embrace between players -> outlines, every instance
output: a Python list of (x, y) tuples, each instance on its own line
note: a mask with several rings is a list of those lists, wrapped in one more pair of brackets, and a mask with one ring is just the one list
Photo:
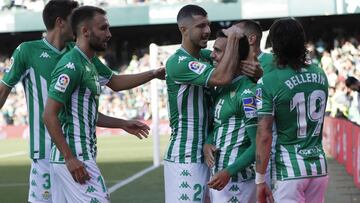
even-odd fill
[[(210, 36), (210, 29), (206, 11), (199, 6), (187, 5), (179, 11), (177, 21), (182, 37), (182, 47), (168, 59), (166, 66), (166, 78), (172, 133), (168, 149), (164, 158), (165, 197), (167, 203), (182, 202), (205, 202), (208, 195), (212, 202), (255, 202), (257, 189), (257, 201), (296, 202), (322, 202), (327, 182), (327, 173), (325, 156), (321, 144), (322, 123), (327, 96), (327, 79), (321, 68), (306, 63), (305, 36), (301, 25), (294, 19), (277, 20), (269, 30), (275, 56), (260, 51), (261, 28), (254, 21), (246, 20), (218, 33), (213, 52), (204, 49)], [(28, 202), (110, 202), (109, 196), (102, 176), (96, 162), (96, 126), (122, 129), (140, 138), (147, 137), (149, 128), (141, 122), (110, 117), (98, 112), (98, 102), (101, 86), (106, 85), (116, 92), (141, 85), (155, 78), (164, 79), (165, 72), (164, 68), (131, 75), (116, 75), (96, 57), (96, 53), (105, 50), (111, 35), (105, 11), (97, 7), (80, 6), (74, 1), (51, 0), (44, 8), (43, 19), (47, 29), (47, 36), (41, 40), (22, 43), (13, 53), (11, 66), (0, 84), (0, 106), (2, 107), (13, 86), (20, 81), (24, 84), (29, 111), (31, 171)], [(272, 170), (271, 180), (265, 174)], [(273, 187), (273, 193), (265, 183)], [(77, 42), (71, 43), (74, 35)], [(211, 188), (207, 193), (207, 185)]]

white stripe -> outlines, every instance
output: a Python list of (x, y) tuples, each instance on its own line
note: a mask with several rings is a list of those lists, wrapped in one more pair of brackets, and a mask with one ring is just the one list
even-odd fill
[[(51, 146), (51, 138), (47, 129), (45, 125), (44, 124), (45, 132), (45, 157), (47, 160), (50, 156)], [(48, 94), (47, 87), (47, 82), (44, 78), (40, 76), (41, 86), (42, 95), (43, 101), (43, 106), (45, 110), (45, 108), (47, 97), (47, 92)], [(41, 113), (43, 113), (42, 111)]]
[[(239, 147), (242, 142), (244, 138), (244, 134), (245, 130), (242, 121), (240, 128), (235, 142), (231, 150), (231, 152), (229, 161), (229, 165), (235, 162), (235, 160), (237, 157)], [(225, 145), (228, 146), (231, 144), (231, 134), (230, 134), (228, 142), (227, 141)], [(230, 118), (229, 123), (229, 124), (232, 123), (231, 119), (233, 119), (234, 126), (235, 124), (235, 116), (234, 116)]]
[[(85, 139), (87, 151), (90, 153), (90, 140), (91, 138), (89, 121), (88, 117), (89, 105), (89, 100), (91, 93), (91, 92), (87, 87), (85, 90), (85, 93), (83, 97), (83, 119), (86, 136), (86, 141)], [(88, 155), (91, 156), (91, 154)]]
[(290, 156), (286, 148), (281, 145), (280, 148), (281, 146), (281, 153), (285, 167), (287, 171), (288, 177), (289, 178), (294, 177), (294, 173), (292, 169), (292, 165), (290, 160)]
[(187, 163), (191, 163), (191, 159), (192, 151), (191, 153), (192, 147), (192, 143), (194, 139), (194, 106), (193, 102), (194, 94), (194, 87), (195, 86), (191, 85), (189, 87), (189, 92), (187, 100), (187, 137), (185, 147), (185, 156), (186, 154), (185, 161)]
[(33, 113), (34, 117), (28, 119), (33, 119), (34, 128), (33, 137), (34, 147), (33, 145), (34, 152), (37, 151), (38, 151), (38, 153), (34, 153), (34, 159), (39, 158), (40, 154), (40, 138), (39, 134), (40, 130), (40, 120), (39, 103), (37, 87), (36, 82), (35, 73), (33, 68), (30, 68), (30, 79), (32, 84), (33, 102)]
[[(199, 126), (199, 130), (198, 128), (199, 134), (198, 132), (199, 138), (198, 146), (202, 144), (200, 143), (203, 143), (203, 133), (205, 133), (205, 138), (206, 140), (208, 133), (208, 129), (206, 125), (205, 127), (205, 131), (203, 131), (204, 127), (203, 125), (204, 119), (207, 119), (204, 114), (204, 107), (203, 103), (204, 101), (203, 96), (204, 98), (203, 88), (201, 87), (199, 87), (198, 96), (198, 104)], [(200, 158), (202, 155), (202, 147), (199, 147), (197, 151), (197, 158)]]
[(319, 156), (321, 168), (322, 174), (326, 174), (326, 162), (325, 164), (326, 159), (321, 153)]
[(317, 174), (317, 167), (315, 162), (313, 163), (309, 162), (309, 164), (311, 168), (312, 175), (316, 176)]
[(121, 181), (109, 188), (109, 190), (108, 190), (110, 194), (126, 185), (141, 177), (150, 172), (159, 167), (160, 166), (155, 166), (153, 165), (137, 173), (132, 176), (129, 177), (124, 180)]
[[(298, 163), (301, 176), (307, 176), (305, 164), (304, 160), (302, 156), (299, 156), (296, 152), (296, 156), (297, 162)], [(297, 152), (297, 150), (295, 147), (295, 151)]]
[[(80, 123), (78, 115), (78, 106), (79, 106), (78, 102), (79, 92), (79, 88), (77, 88), (72, 94), (72, 113), (74, 129), (74, 135), (73, 133), (74, 138), (76, 155), (75, 156), (79, 158), (78, 156), (79, 154), (83, 154), (82, 152), (80, 134)], [(80, 160), (82, 160), (81, 158)]]
[[(225, 136), (225, 140), (224, 145), (221, 149), (220, 157), (218, 162), (224, 167), (224, 160), (226, 152), (226, 147), (230, 145), (229, 144), (231, 140), (231, 136), (233, 131), (234, 131), (235, 121), (235, 116), (234, 116), (229, 119), (229, 126), (225, 134), (220, 136)], [(220, 140), (223, 138), (219, 137), (216, 139)], [(218, 168), (221, 170), (224, 168)]]
[(97, 152), (95, 150), (96, 146), (96, 142), (95, 142), (97, 138), (96, 137), (95, 135), (96, 131), (97, 113), (96, 105), (95, 100), (92, 104), (92, 118), (91, 118), (93, 122), (91, 128), (91, 135), (94, 140), (94, 143), (95, 141), (92, 151), (93, 149), (93, 158), (94, 156), (96, 160), (96, 156)]
[[(23, 82), (26, 100), (26, 103), (28, 112), (30, 112), (29, 99), (29, 90), (28, 83), (28, 79), (24, 80)], [(29, 150), (30, 157), (32, 157), (31, 150), (29, 146), (28, 150)], [(29, 129), (30, 134), (31, 134), (30, 130), (30, 126), (28, 129)], [(30, 117), (30, 115), (28, 115), (28, 120)], [(29, 142), (30, 144), (30, 139)], [(29, 123), (29, 120), (28, 121)]]
[(5, 158), (13, 157), (17, 156), (21, 156), (27, 154), (27, 152), (25, 151), (21, 151), (12, 153), (4, 154), (0, 154), (0, 159)]
[(172, 161), (174, 156), (177, 156), (177, 160), (174, 160), (175, 161), (179, 161), (179, 150), (181, 137), (182, 129), (182, 124), (183, 126), (182, 119), (183, 115), (182, 114), (182, 104), (183, 94), (187, 87), (187, 85), (181, 85), (178, 92), (177, 99), (177, 108), (179, 116), (178, 117), (178, 130), (176, 139), (174, 142), (174, 143), (171, 155), (171, 159)]

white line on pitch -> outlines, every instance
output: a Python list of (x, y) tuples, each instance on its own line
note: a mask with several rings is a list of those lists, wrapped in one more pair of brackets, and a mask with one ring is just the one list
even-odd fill
[(28, 183), (5, 183), (1, 184), (0, 182), (0, 188), (3, 187), (17, 187), (24, 186), (28, 186)]
[(109, 193), (111, 193), (126, 185), (139, 178), (143, 176), (149, 172), (150, 172), (155, 169), (159, 167), (160, 166), (155, 166), (153, 165), (127, 178), (117, 183), (111, 187), (109, 189)]
[(12, 157), (19, 156), (27, 154), (27, 152), (25, 151), (21, 151), (12, 153), (4, 154), (0, 154), (0, 159), (3, 158), (7, 158)]

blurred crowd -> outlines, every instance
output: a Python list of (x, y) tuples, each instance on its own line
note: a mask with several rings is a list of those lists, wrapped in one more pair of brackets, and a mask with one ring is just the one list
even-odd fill
[[(329, 85), (329, 95), (326, 113), (329, 116), (348, 119), (356, 123), (360, 124), (360, 116), (358, 108), (358, 92), (350, 90), (345, 84), (346, 78), (350, 76), (360, 79), (360, 46), (359, 41), (353, 38), (347, 40), (341, 39), (334, 39), (333, 49), (328, 52), (321, 40), (314, 43), (309, 43), (308, 49), (314, 63), (318, 63), (325, 71), (328, 77)], [(118, 92), (114, 92), (106, 87), (102, 89), (102, 93), (100, 97), (100, 102), (99, 111), (107, 115), (121, 118), (147, 120), (151, 119), (151, 87), (150, 82), (138, 87), (130, 90)], [(27, 110), (22, 86), (19, 83), (12, 91), (6, 103), (0, 112), (0, 125), (11, 124), (18, 125), (23, 124), (27, 124)], [(120, 74), (133, 74), (150, 70), (150, 57), (148, 53), (138, 58), (135, 54), (128, 65), (118, 72)], [(159, 114), (160, 119), (168, 120), (166, 86), (164, 81), (154, 80), (157, 81)], [(164, 66), (163, 62), (170, 54), (174, 52), (175, 47), (162, 47), (157, 58), (159, 62), (156, 67)], [(0, 79), (9, 63), (9, 59), (3, 59), (0, 63)]]
[[(105, 7), (115, 7), (140, 4), (164, 3), (168, 4), (175, 3), (194, 3), (194, 1), (192, 0), (77, 0), (80, 4), (85, 5), (91, 5)], [(20, 9), (25, 9), (35, 11), (41, 11), (45, 5), (49, 0), (0, 0), (0, 6), (1, 10)], [(196, 3), (207, 2), (235, 2), (238, 0), (197, 0)]]

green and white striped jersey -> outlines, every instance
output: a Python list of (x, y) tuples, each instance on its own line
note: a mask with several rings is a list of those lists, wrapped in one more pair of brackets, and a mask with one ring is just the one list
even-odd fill
[[(89, 159), (95, 160), (97, 151), (96, 144), (96, 125), (98, 114), (98, 101), (100, 93), (100, 86), (108, 83), (112, 76), (112, 72), (108, 67), (97, 68), (93, 62), (76, 46), (70, 51), (64, 55), (57, 65), (51, 76), (52, 78), (48, 96), (53, 99), (64, 104), (61, 114), (61, 123), (63, 132), (67, 142), (72, 151), (73, 155), (82, 161), (91, 160)], [(51, 151), (51, 162), (56, 163), (64, 163), (63, 156), (54, 144)]]
[(29, 118), (30, 138), (30, 157), (33, 159), (49, 159), (50, 157), (51, 139), (41, 118), (43, 113), (50, 81), (51, 73), (60, 59), (66, 52), (72, 48), (71, 43), (61, 51), (58, 50), (44, 39), (26, 42), (19, 45), (14, 52), (11, 58), (11, 65), (1, 81), (10, 88), (14, 87), (19, 81), (21, 81), (25, 91), (26, 98)]
[(325, 109), (328, 92), (328, 85), (327, 78), (323, 70), (317, 66), (312, 64), (298, 71), (295, 71), (289, 67), (276, 68), (258, 81), (256, 93), (257, 103), (257, 110), (258, 116), (265, 115), (273, 115), (274, 117), (278, 135), (275, 146), (275, 159), (273, 164), (277, 180), (283, 180), (308, 177), (322, 176), (327, 174), (327, 167), (326, 160), (322, 145), (322, 132)]
[[(250, 145), (251, 141), (249, 137), (249, 133), (254, 133), (253, 137), (255, 137), (256, 130), (250, 131), (249, 128), (256, 128), (257, 124), (256, 106), (255, 99), (255, 92), (256, 84), (251, 79), (242, 75), (235, 78), (232, 82), (232, 84), (224, 87), (218, 87), (216, 90), (215, 108), (214, 119), (213, 143), (219, 151), (216, 156), (214, 171), (215, 173), (226, 168), (235, 162), (235, 159), (241, 155)], [(233, 180), (244, 181), (255, 177), (254, 165), (253, 164), (243, 170), (238, 172), (237, 175), (233, 176)]]
[(212, 118), (211, 113), (212, 101), (211, 94), (214, 89), (207, 87), (208, 80), (214, 70), (209, 50), (201, 50), (199, 59), (193, 57), (181, 48), (176, 51), (168, 60), (166, 64), (166, 79), (170, 116), (170, 125), (172, 132), (168, 149), (165, 155), (164, 159), (168, 161), (182, 163), (202, 163), (204, 160), (202, 148), (208, 133), (209, 125)]

